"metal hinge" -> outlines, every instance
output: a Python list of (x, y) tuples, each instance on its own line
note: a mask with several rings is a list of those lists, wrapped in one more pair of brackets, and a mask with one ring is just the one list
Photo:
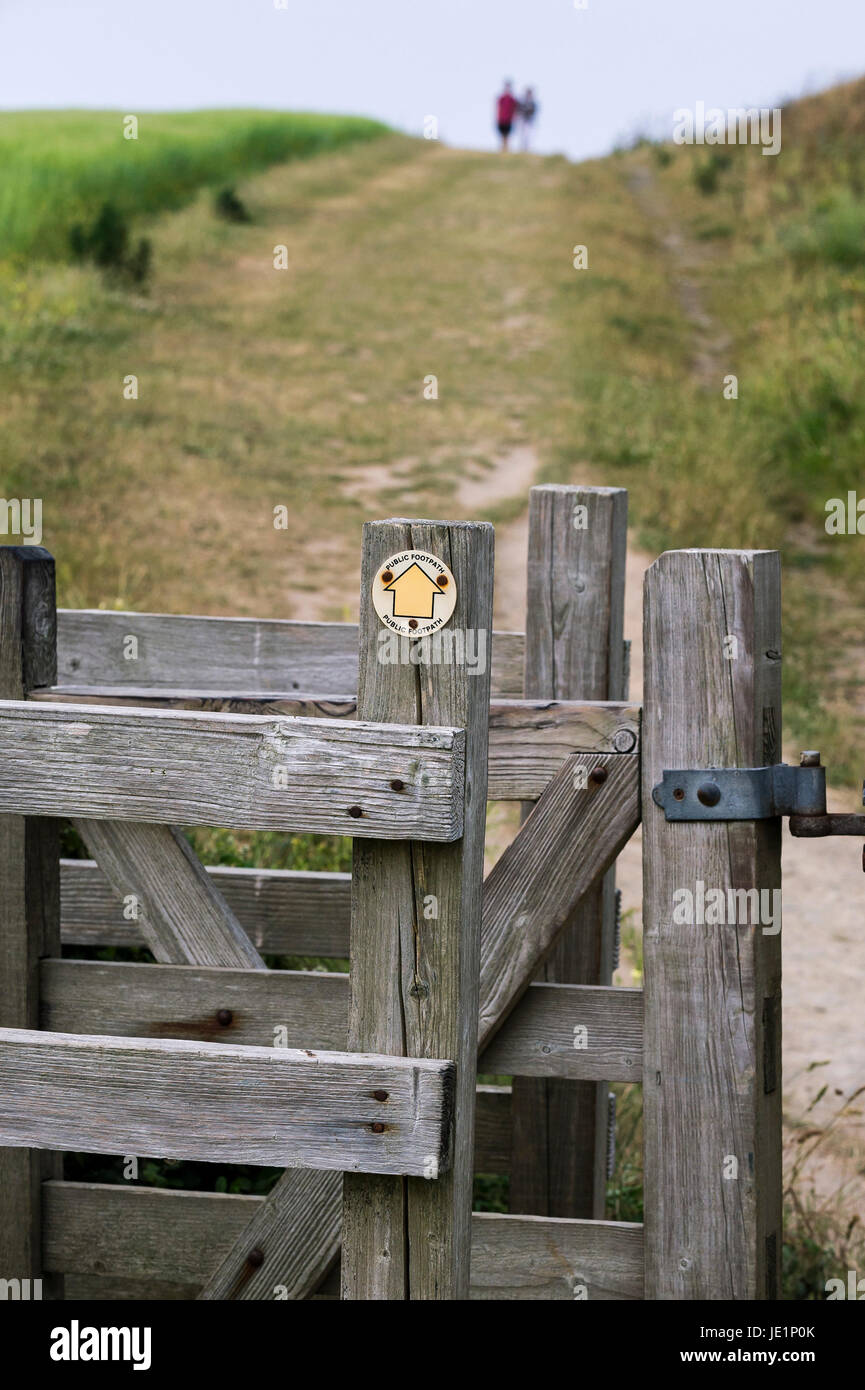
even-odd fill
[(796, 768), (783, 763), (770, 766), (753, 768), (717, 768), (663, 771), (661, 783), (653, 789), (653, 801), (664, 809), (668, 821), (752, 820), (799, 814), (817, 815), (826, 814), (825, 769), (821, 766), (807, 765)]
[(834, 835), (865, 835), (865, 814), (826, 813), (826, 769), (821, 765), (819, 751), (803, 752), (798, 768), (784, 763), (754, 768), (719, 768), (663, 770), (661, 782), (652, 790), (653, 801), (664, 810), (667, 821), (730, 821), (759, 820), (789, 815), (791, 833), (803, 837)]

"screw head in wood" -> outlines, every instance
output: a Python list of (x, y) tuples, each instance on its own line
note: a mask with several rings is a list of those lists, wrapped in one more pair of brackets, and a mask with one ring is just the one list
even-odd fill
[(351, 818), (361, 818), (363, 815), (362, 807), (355, 805), (348, 808), (347, 813)]
[(218, 1010), (216, 1015), (217, 1021), (221, 1027), (229, 1027), (233, 1021), (233, 1014), (232, 1010), (226, 1008), (222, 1008)]
[(397, 792), (403, 791), (405, 786), (404, 782), (398, 778), (393, 778), (389, 784), (391, 789)]
[(700, 785), (697, 790), (697, 799), (704, 805), (708, 807), (717, 805), (721, 798), (721, 792), (719, 787), (715, 783), (707, 782)]
[(675, 800), (680, 801), (685, 798), (685, 793), (684, 789), (680, 787), (676, 787), (673, 791), (673, 796)]
[(372, 1132), (378, 1134), (383, 1133), (385, 1129), (385, 1125), (380, 1122), (373, 1122), (370, 1127)]
[(599, 766), (592, 769), (589, 775), (589, 780), (596, 785), (601, 785), (607, 780), (608, 774), (607, 768), (603, 766)]
[(373, 1092), (373, 1098), (380, 1102), (386, 1102), (389, 1094), (386, 1090), (378, 1089)]
[(381, 578), (382, 582), (386, 584), (391, 582), (393, 578), (393, 574), (390, 570), (386, 570), (382, 572)]
[(264, 1253), (257, 1247), (251, 1250), (246, 1257), (247, 1263), (254, 1268), (260, 1268), (264, 1262)]

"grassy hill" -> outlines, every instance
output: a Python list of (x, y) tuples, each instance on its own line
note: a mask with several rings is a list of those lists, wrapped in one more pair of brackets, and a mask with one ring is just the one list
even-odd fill
[[(28, 151), (37, 173), (14, 175), (0, 206), (0, 426), (4, 439), (3, 496), (43, 498), (44, 543), (55, 553), (64, 605), (269, 616), (350, 618), (355, 612), (361, 522), (390, 514), (515, 518), (532, 478), (628, 486), (635, 537), (651, 554), (670, 546), (779, 547), (785, 574), (785, 728), (791, 741), (822, 749), (835, 782), (860, 778), (865, 717), (862, 641), (865, 537), (827, 534), (826, 501), (865, 486), (861, 463), (865, 438), (865, 81), (794, 104), (784, 111), (782, 154), (642, 144), (590, 163), (466, 152), (338, 121), (235, 113), (160, 118), (164, 159), (143, 118), (138, 148), (81, 113), (63, 113), (58, 143), (53, 113), (0, 117), (0, 149), (18, 171)], [(106, 197), (115, 200), (133, 236), (152, 241), (152, 274), (143, 286), (68, 257), (69, 226), (92, 223)], [(207, 832), (196, 839), (208, 860), (317, 868), (345, 866), (348, 842), (336, 846)], [(826, 1263), (822, 1235), (785, 1252), (785, 1286), (804, 1298), (844, 1263)], [(621, 1157), (611, 1200), (617, 1217), (639, 1219), (637, 1143)], [(217, 216), (213, 190), (233, 183), (248, 221)], [(161, 1170), (146, 1181), (206, 1183)], [(336, 145), (310, 159), (273, 163), (316, 147)], [(288, 506), (288, 529), (273, 528), (274, 507)], [(574, 246), (587, 246), (588, 269), (574, 269)]]
[(68, 254), (70, 226), (93, 217), (101, 202), (110, 199), (124, 215), (151, 214), (182, 205), (202, 185), (231, 182), (235, 177), (291, 159), (303, 157), (382, 134), (386, 127), (365, 118), (313, 114), (234, 110), (142, 114), (131, 128), (124, 113), (105, 111), (56, 111), (0, 112), (0, 164), (5, 172), (0, 188), (0, 256), (27, 255), (39, 259)]

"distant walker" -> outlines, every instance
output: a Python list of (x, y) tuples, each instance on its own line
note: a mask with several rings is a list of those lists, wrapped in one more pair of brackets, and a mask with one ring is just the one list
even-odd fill
[(508, 147), (508, 142), (513, 126), (514, 119), (519, 109), (519, 104), (513, 92), (511, 81), (506, 81), (502, 92), (497, 99), (496, 108), (496, 118), (498, 131), (501, 138), (501, 150), (506, 153)]

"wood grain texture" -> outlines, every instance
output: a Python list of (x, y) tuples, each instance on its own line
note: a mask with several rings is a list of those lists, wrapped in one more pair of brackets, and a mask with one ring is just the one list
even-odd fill
[[(602, 701), (508, 700), (494, 699), (490, 703), (488, 800), (536, 800), (566, 757), (575, 752), (638, 752), (639, 743), (640, 707), (626, 702)], [(33, 699), (43, 703), (75, 703), (183, 710), (188, 712), (254, 714), (271, 717), (355, 719), (356, 699), (328, 700), (278, 695), (239, 695), (223, 696), (198, 692), (174, 693), (118, 688), (113, 694), (99, 689), (58, 688), (36, 692)]]
[[(265, 1207), (264, 1198), (78, 1183), (51, 1183), (45, 1189), (46, 1230), (45, 1255), (47, 1267), (70, 1275), (70, 1286), (88, 1297), (110, 1297), (115, 1284), (138, 1296), (147, 1296), (149, 1281), (154, 1280), (157, 1298), (165, 1288), (194, 1290), (213, 1275), (226, 1252), (255, 1228), (249, 1213)], [(589, 1301), (642, 1298), (642, 1227), (627, 1223), (552, 1220), (473, 1213), (471, 1299), (559, 1299), (574, 1302), (578, 1284), (584, 1287)], [(270, 1281), (259, 1297), (282, 1298), (291, 1281), (291, 1267), (264, 1253)]]
[(643, 1230), (639, 1224), (589, 1220), (550, 1219), (530, 1216), (474, 1213), (472, 1228), (472, 1299), (618, 1301), (643, 1299)]
[[(170, 1038), (260, 1046), (272, 1045), (342, 1051), (348, 1044), (349, 983), (347, 974), (312, 971), (260, 971), (69, 960), (46, 960), (41, 963), (40, 1026), (51, 1031), (117, 1037)], [(478, 1064), (483, 1073), (640, 1081), (642, 1074), (642, 994), (640, 990), (534, 983), (523, 996)], [(577, 1028), (585, 1029), (585, 1039), (574, 1037)]]
[(397, 1183), (346, 1175), (344, 1190), (342, 1293), (345, 1299), (459, 1299), (467, 1297), (470, 1257), (478, 991), (490, 690), (490, 674), (463, 664), (384, 665), (377, 659), (381, 624), (368, 598), (375, 575), (389, 556), (410, 547), (441, 556), (454, 575), (457, 597), (451, 623), (453, 631), (492, 633), (493, 529), (488, 524), (390, 521), (365, 525), (362, 562), (358, 710), (364, 718), (456, 725), (466, 730), (464, 834), (460, 844), (442, 847), (418, 840), (410, 845), (354, 843), (349, 1030), (349, 1047), (413, 1056), (447, 1055), (457, 1066), (452, 1170), (435, 1181)]
[(639, 706), (624, 702), (533, 699), (521, 701), (499, 701), (491, 703), (489, 727), (490, 800), (535, 800), (541, 795), (565, 759), (575, 753), (638, 753), (639, 747), (641, 711)]
[[(304, 955), (347, 958), (349, 945), (351, 875), (346, 873), (282, 870), (262, 870), (207, 865), (204, 870), (259, 952), (277, 955)], [(62, 942), (66, 944), (143, 947), (146, 943), (138, 922), (124, 918), (123, 900), (116, 894), (98, 865), (91, 860), (60, 860)]]
[[(59, 954), (59, 828), (53, 821), (0, 814), (0, 1027), (35, 1028), (38, 1023), (39, 958)], [(20, 701), (34, 684), (56, 679), (55, 575), (53, 557), (40, 547), (1, 547), (0, 552), (0, 697)], [(62, 1155), (10, 1147), (0, 1149), (0, 1275), (9, 1278), (41, 1278), (41, 1182), (45, 1178), (62, 1176)], [(43, 1279), (45, 1298), (62, 1298), (62, 1281)]]
[[(449, 1162), (453, 1105), (453, 1069), (450, 1062), (384, 1057), (365, 1054), (208, 1044), (154, 1039), (114, 1039), (4, 1028), (0, 1032), (0, 1142), (8, 1145), (133, 1154), (166, 1158), (422, 1175), (433, 1159), (444, 1169)], [(388, 1093), (385, 1102), (373, 1098), (375, 1090)]]
[(347, 1051), (348, 1038), (348, 978), (346, 974), (310, 971), (250, 970), (67, 960), (42, 962), (41, 1027), (53, 1031), (117, 1037), (169, 1038), (248, 1045)]
[[(639, 822), (639, 758), (633, 755), (571, 757), (562, 767), (487, 877), (484, 890), (478, 1043), (483, 1051), (533, 979), (580, 899), (607, 870)], [(595, 769), (606, 774), (600, 783), (591, 780)], [(581, 767), (586, 769), (586, 788), (576, 771)]]
[[(538, 698), (599, 700), (624, 698), (624, 589), (627, 540), (627, 493), (623, 489), (544, 485), (530, 490), (525, 695)], [(596, 1084), (516, 1078), (514, 1085), (514, 1163), (510, 1192), (510, 1211), (571, 1218), (604, 1217), (608, 1142), (607, 1105), (609, 1075)], [(602, 986), (611, 985), (615, 911), (615, 872), (613, 868), (581, 899), (541, 969), (543, 980)]]
[[(675, 891), (697, 887), (774, 890), (780, 886), (780, 821), (668, 823), (650, 795), (664, 768), (755, 766), (777, 762), (780, 749), (780, 583), (778, 554), (762, 551), (681, 551), (664, 553), (646, 574), (644, 621), (645, 706), (643, 784), (645, 1047), (644, 1122), (647, 1298), (655, 1299), (776, 1299), (781, 1253), (780, 1150), (780, 1030), (767, 1026), (767, 1012), (780, 1013), (780, 934), (764, 934), (762, 927), (674, 922)], [(731, 1158), (738, 1162), (738, 1177), (723, 1176)], [(729, 636), (738, 642), (731, 660)]]
[[(59, 680), (63, 685), (194, 687), (198, 689), (317, 692), (354, 694), (357, 690), (358, 627), (354, 624), (245, 619), (60, 609), (58, 615)], [(491, 667), (494, 693), (518, 699), (522, 693), (524, 638), (522, 633), (497, 632), (493, 635)], [(137, 658), (127, 659), (127, 636), (138, 638)]]
[[(450, 842), (462, 833), (464, 733), (458, 728), (397, 728), (359, 722), (289, 719), (264, 720), (248, 715), (192, 715), (170, 710), (125, 710), (0, 700), (0, 739), (5, 753), (0, 766), (0, 810), (31, 814), (328, 833), (407, 839), (415, 835)], [(393, 779), (402, 782), (399, 792), (390, 787)], [(349, 814), (351, 807), (362, 811), (357, 819)]]
[[(482, 1073), (566, 1079), (636, 1082), (642, 1080), (642, 990), (536, 982), (526, 991), (482, 1055), (478, 1066)], [(576, 1029), (585, 1029), (585, 1047), (582, 1035), (577, 1035)]]
[(75, 819), (73, 824), (108, 879), (119, 901), (136, 913), (143, 938), (157, 961), (176, 964), (200, 963), (215, 966), (238, 966), (264, 971), (266, 965), (183, 835), (172, 826), (113, 821)]

